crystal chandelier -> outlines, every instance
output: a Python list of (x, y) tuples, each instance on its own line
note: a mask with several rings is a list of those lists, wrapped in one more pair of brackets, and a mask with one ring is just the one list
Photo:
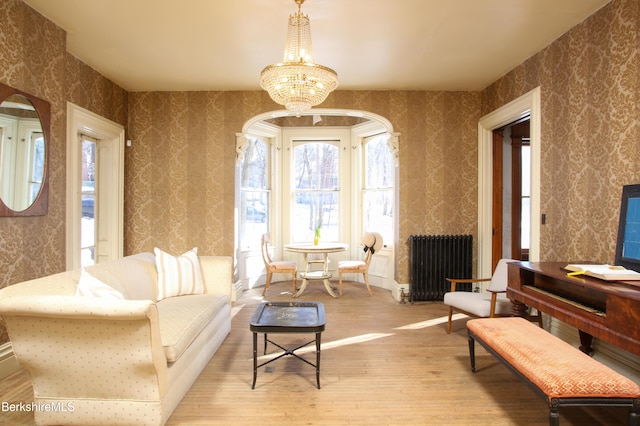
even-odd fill
[(313, 63), (310, 23), (308, 16), (302, 14), (301, 9), (304, 0), (294, 0), (298, 7), (298, 12), (290, 16), (283, 62), (267, 66), (262, 70), (260, 83), (262, 88), (266, 90), (275, 102), (298, 115), (323, 102), (327, 97), (338, 85), (337, 75), (335, 71), (327, 67)]

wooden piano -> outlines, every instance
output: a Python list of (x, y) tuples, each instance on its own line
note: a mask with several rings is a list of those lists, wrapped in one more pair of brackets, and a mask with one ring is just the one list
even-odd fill
[(564, 266), (571, 262), (513, 262), (508, 264), (508, 280), (507, 295), (512, 303), (512, 314), (525, 317), (527, 307), (532, 307), (557, 319), (577, 328), (580, 334), (581, 350), (589, 354), (592, 350), (591, 345), (593, 337), (617, 346), (640, 357), (640, 281), (605, 281), (585, 276), (568, 276)]

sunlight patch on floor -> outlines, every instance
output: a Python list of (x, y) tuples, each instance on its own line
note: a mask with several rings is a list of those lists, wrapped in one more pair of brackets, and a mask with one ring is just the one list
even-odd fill
[[(330, 342), (321, 342), (321, 350), (325, 350), (343, 346), (365, 342), (381, 338), (391, 336), (395, 333), (370, 333), (357, 336), (351, 337)], [(279, 351), (277, 352), (268, 354), (258, 357), (259, 362), (261, 359), (262, 361), (275, 358), (282, 355), (285, 352)], [(315, 352), (315, 345), (298, 349), (294, 352), (297, 354), (301, 354)]]
[[(445, 323), (448, 321), (448, 316), (443, 316), (445, 317), (436, 318), (429, 320), (421, 322), (410, 324), (403, 326), (395, 328), (397, 330), (412, 330), (421, 329)], [(452, 315), (452, 321), (460, 319), (468, 317), (468, 316), (460, 313)]]

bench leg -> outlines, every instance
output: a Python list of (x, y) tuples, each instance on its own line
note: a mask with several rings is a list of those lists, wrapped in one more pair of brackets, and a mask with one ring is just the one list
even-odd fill
[(631, 426), (640, 426), (640, 400), (636, 399), (632, 402), (632, 406), (631, 410), (629, 414), (629, 419), (628, 424)]
[(471, 368), (471, 371), (475, 373), (475, 341), (471, 335), (470, 334), (468, 338), (469, 352)]
[(550, 403), (549, 420), (549, 425), (552, 426), (559, 426), (560, 422), (560, 418), (559, 414), (558, 409), (559, 404), (557, 400), (553, 399), (552, 399), (548, 402)]

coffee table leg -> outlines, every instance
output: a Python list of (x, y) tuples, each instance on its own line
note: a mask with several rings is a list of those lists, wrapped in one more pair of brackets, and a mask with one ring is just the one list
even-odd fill
[(257, 334), (255, 331), (253, 334), (253, 378), (252, 389), (256, 388), (255, 387), (256, 380), (257, 376)]
[(263, 355), (266, 355), (267, 345), (267, 333), (264, 333), (264, 348)]
[(321, 351), (320, 353), (321, 347), (321, 333), (316, 333), (316, 370), (317, 388), (320, 389), (320, 357)]

